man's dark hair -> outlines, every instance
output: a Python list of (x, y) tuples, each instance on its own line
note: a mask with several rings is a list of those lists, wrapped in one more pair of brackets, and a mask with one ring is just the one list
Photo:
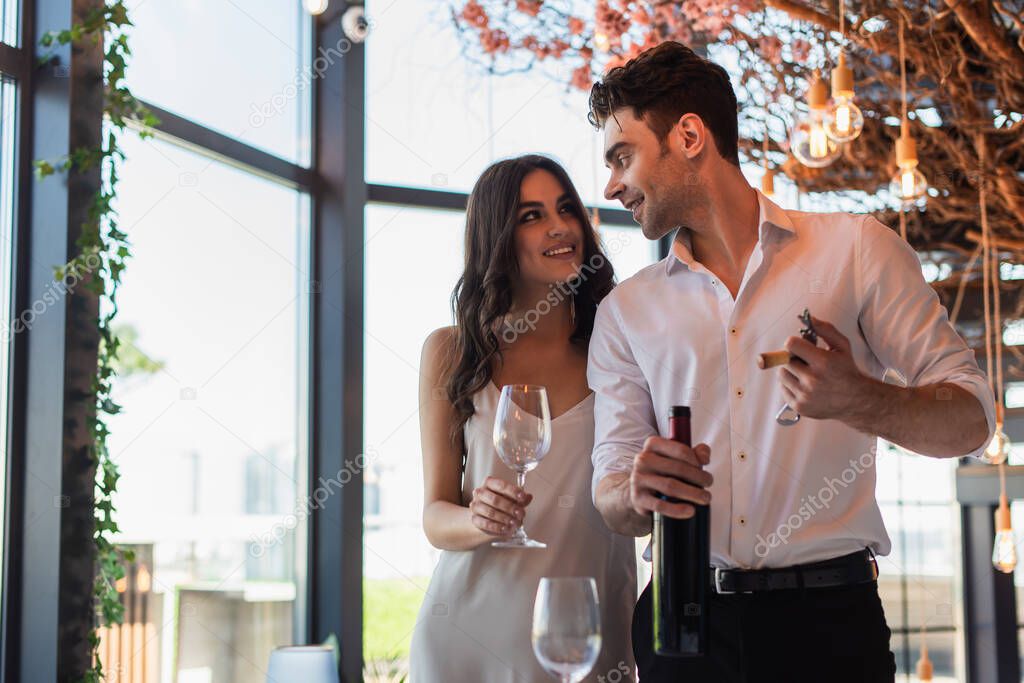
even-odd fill
[(593, 84), (590, 95), (588, 120), (599, 130), (618, 108), (630, 107), (636, 117), (644, 120), (662, 143), (671, 129), (683, 114), (692, 113), (700, 117), (713, 136), (719, 155), (738, 167), (738, 104), (726, 71), (720, 66), (700, 56), (681, 43), (668, 41), (646, 51), (621, 66), (611, 69), (603, 79)]

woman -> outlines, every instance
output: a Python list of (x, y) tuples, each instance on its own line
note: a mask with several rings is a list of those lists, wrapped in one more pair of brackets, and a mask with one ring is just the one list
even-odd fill
[[(613, 288), (613, 269), (598, 245), (583, 204), (563, 168), (547, 157), (530, 155), (495, 163), (485, 171), (472, 191), (467, 208), (465, 269), (452, 297), (457, 326), (436, 330), (425, 342), (421, 364), (420, 409), (425, 491), (423, 523), (429, 542), (443, 551), (426, 595), (413, 636), (410, 667), (412, 683), (538, 683), (554, 680), (539, 665), (531, 649), (531, 617), (537, 585), (542, 576), (593, 576), (602, 602), (602, 652), (587, 681), (632, 681), (634, 664), (628, 632), (637, 589), (633, 539), (610, 532), (592, 503), (593, 396), (586, 382), (587, 347), (598, 302)], [(507, 384), (540, 384), (547, 388), (552, 418), (552, 444), (547, 455), (527, 477), (527, 492), (515, 486), (513, 472), (498, 458), (491, 439), (500, 386)], [(547, 549), (492, 548), (491, 541), (511, 535), (524, 518), (530, 536), (547, 544)]]

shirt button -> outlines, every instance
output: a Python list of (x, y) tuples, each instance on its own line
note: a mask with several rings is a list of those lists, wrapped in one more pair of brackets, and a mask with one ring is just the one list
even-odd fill
[(745, 517), (741, 516), (738, 521), (741, 526), (745, 526), (746, 525), (746, 521)]
[(742, 397), (743, 395), (743, 390), (741, 389), (737, 389), (736, 392), (736, 396), (738, 397)]
[(737, 333), (737, 328), (734, 327), (730, 329), (730, 333), (734, 335), (738, 334)]
[(743, 461), (746, 459), (747, 455), (745, 452), (741, 451), (742, 452), (739, 452), (738, 456), (741, 461)]

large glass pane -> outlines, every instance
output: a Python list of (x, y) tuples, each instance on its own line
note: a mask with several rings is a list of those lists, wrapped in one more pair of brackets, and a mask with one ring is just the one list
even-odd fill
[[(432, 330), (453, 323), (448, 300), (463, 267), (464, 214), (391, 206), (369, 205), (366, 209), (365, 403), (364, 426), (365, 452), (370, 463), (365, 473), (364, 550), (364, 658), (371, 671), (384, 672), (390, 666), (405, 667), (413, 626), (438, 555), (422, 532), (422, 464), (419, 433), (418, 392), (421, 346)], [(409, 282), (409, 274), (415, 274), (415, 283)]]
[(0, 42), (12, 45), (18, 45), (19, 29), (19, 0), (0, 0), (0, 21), (2, 21), (2, 26), (0, 26)]
[(322, 54), (316, 63), (310, 63), (309, 18), (298, 1), (250, 0), (243, 2), (224, 1), (212, 2), (139, 2), (131, 10), (133, 55), (127, 83), (138, 97), (284, 158), (305, 164), (309, 161), (309, 103), (315, 79), (342, 59), (351, 47), (342, 44)]
[[(370, 463), (365, 473), (364, 510), (364, 657), (371, 672), (381, 674), (405, 666), (412, 629), (438, 555), (422, 532), (422, 470), (417, 397), (422, 343), (433, 329), (453, 324), (449, 298), (463, 267), (464, 214), (405, 207), (370, 205), (366, 208), (365, 405), (364, 428), (365, 452)], [(620, 276), (624, 278), (655, 259), (656, 247), (635, 229), (601, 226), (601, 238)], [(415, 283), (410, 283), (409, 274), (415, 274)]]
[(612, 264), (615, 271), (617, 281), (620, 282), (630, 277), (643, 268), (658, 260), (658, 243), (645, 238), (638, 227), (623, 227), (607, 225), (603, 225), (598, 229), (604, 250)]
[(529, 73), (488, 77), (484, 67), (465, 58), (448, 10), (442, 11), (434, 0), (402, 0), (370, 8), (375, 27), (367, 44), (367, 155), (367, 178), (372, 182), (468, 191), (484, 168), (498, 158), (534, 152), (551, 155), (563, 162), (586, 203), (605, 203), (601, 195), (607, 176), (602, 160), (602, 137), (586, 122), (587, 94), (575, 90), (567, 92), (565, 86), (538, 69)]
[(305, 641), (306, 520), (312, 506), (307, 498), (305, 429), (308, 267), (308, 202), (302, 194), (170, 145), (127, 137), (118, 212), (133, 246), (121, 293), (117, 328), (125, 345), (114, 397), (125, 409), (111, 423), (111, 450), (123, 474), (117, 498), (120, 541), (136, 549), (138, 559), (123, 587), (129, 607), (125, 627), (104, 634), (104, 654), (110, 667), (149, 667), (146, 680), (174, 683), (262, 682), (272, 647)]
[(899, 672), (912, 676), (918, 655), (921, 627), (927, 628), (929, 649), (935, 666), (936, 680), (953, 681), (962, 663), (962, 654), (959, 648), (962, 636), (960, 621), (962, 592), (959, 551), (961, 540), (958, 508), (953, 498), (953, 481), (956, 459), (935, 459), (908, 453), (879, 440), (876, 462), (877, 485), (876, 493), (892, 546), (891, 554), (879, 558), (879, 590), (888, 623), (893, 632), (891, 646), (895, 653)]
[[(9, 353), (13, 336), (22, 326), (23, 322), (11, 317), (13, 271), (12, 264), (12, 251), (15, 207), (16, 149), (16, 102), (17, 94), (16, 85), (11, 81), (0, 77), (0, 320), (3, 326), (0, 342), (0, 473), (7, 473), (7, 458), (8, 428), (6, 418), (8, 414)], [(0, 549), (5, 546), (6, 476), (0, 476)], [(0, 582), (6, 566), (6, 559), (0, 550)]]

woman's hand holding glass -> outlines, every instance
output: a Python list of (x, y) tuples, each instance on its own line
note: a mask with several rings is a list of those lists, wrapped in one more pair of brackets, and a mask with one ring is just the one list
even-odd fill
[(525, 509), (533, 499), (533, 495), (526, 492), (520, 487), (493, 476), (488, 476), (481, 487), (474, 489), (472, 499), (469, 505), (473, 525), (490, 535), (504, 537), (512, 535), (525, 517)]

